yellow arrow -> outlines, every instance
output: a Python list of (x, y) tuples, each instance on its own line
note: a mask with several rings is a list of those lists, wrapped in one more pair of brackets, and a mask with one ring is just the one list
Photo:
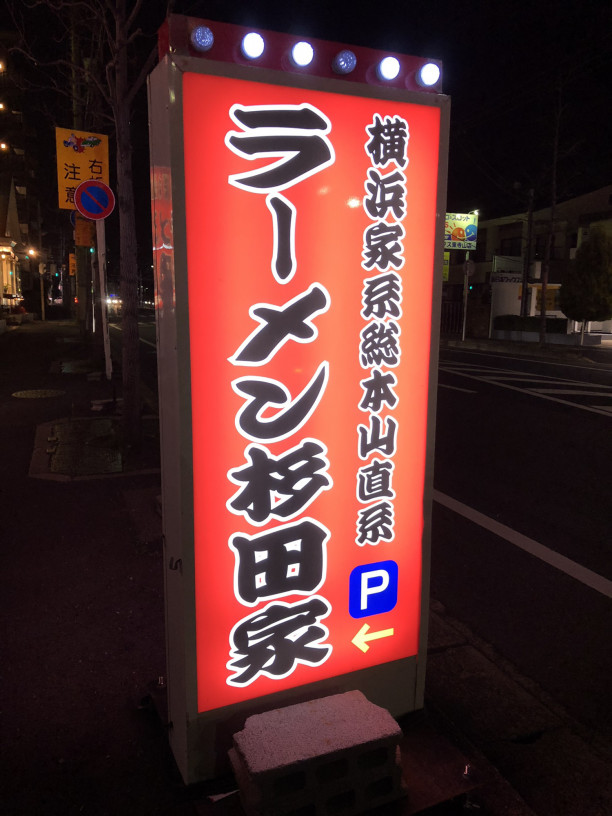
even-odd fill
[(393, 628), (382, 630), (368, 634), (370, 627), (368, 624), (364, 624), (363, 626), (352, 640), (352, 643), (364, 653), (368, 651), (370, 647), (368, 641), (376, 640), (382, 638), (392, 636), (394, 635), (394, 630)]

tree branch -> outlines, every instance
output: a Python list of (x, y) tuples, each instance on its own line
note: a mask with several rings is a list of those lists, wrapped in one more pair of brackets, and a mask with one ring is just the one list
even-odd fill
[(156, 44), (150, 52), (138, 75), (132, 84), (127, 100), (128, 105), (131, 106), (136, 95), (146, 80), (148, 75), (156, 63), (158, 53)]

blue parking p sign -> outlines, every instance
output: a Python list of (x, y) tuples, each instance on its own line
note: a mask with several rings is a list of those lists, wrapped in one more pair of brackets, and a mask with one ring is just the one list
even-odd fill
[(398, 583), (398, 566), (396, 562), (390, 560), (359, 566), (352, 570), (349, 580), (349, 612), (352, 618), (358, 618), (385, 613), (392, 610), (397, 603)]

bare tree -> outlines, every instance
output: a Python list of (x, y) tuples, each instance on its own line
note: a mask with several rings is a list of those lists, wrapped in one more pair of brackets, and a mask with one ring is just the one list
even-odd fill
[[(12, 17), (22, 36), (21, 52), (31, 60), (48, 67), (48, 83), (56, 92), (71, 95), (74, 122), (87, 128), (93, 112), (111, 119), (116, 143), (117, 199), (120, 228), (119, 248), (120, 268), (120, 292), (122, 303), (122, 367), (125, 439), (128, 446), (138, 448), (141, 438), (141, 405), (138, 326), (138, 280), (135, 205), (133, 174), (133, 144), (130, 124), (136, 96), (156, 60), (156, 48), (143, 58), (137, 47), (143, 34), (137, 24), (145, 0), (32, 0), (28, 3), (21, 0), (12, 7)], [(44, 60), (36, 51), (23, 9), (45, 11), (53, 15), (58, 34), (56, 41), (64, 46), (64, 51)]]

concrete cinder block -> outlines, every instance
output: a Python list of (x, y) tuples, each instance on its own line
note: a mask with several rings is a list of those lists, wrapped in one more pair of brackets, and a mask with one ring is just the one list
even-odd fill
[(396, 799), (403, 795), (399, 757), (400, 728), (387, 711), (369, 702), (360, 691), (353, 691), (267, 712), (247, 718), (243, 731), (234, 734), (230, 758), (240, 790), (244, 808), (249, 816), (352, 816)]

